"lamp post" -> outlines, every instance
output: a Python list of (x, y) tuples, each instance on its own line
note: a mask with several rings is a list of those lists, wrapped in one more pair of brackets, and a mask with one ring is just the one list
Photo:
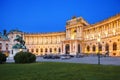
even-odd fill
[(22, 50), (23, 49), (19, 49), (20, 53)]
[(100, 44), (100, 38), (97, 39), (98, 45), (98, 55), (97, 53), (98, 59), (98, 65), (100, 65), (100, 52), (99, 48)]

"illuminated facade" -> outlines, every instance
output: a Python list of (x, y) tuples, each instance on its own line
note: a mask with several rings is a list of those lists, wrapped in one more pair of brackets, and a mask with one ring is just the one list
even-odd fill
[[(64, 32), (43, 33), (25, 33), (17, 31), (15, 31), (9, 32), (8, 36), (9, 40), (9, 48), (10, 52), (12, 49), (12, 45), (16, 43), (13, 42), (13, 38), (17, 35), (22, 35), (26, 43), (26, 45), (29, 51), (32, 52), (37, 55), (51, 54), (71, 54), (75, 55), (78, 53), (94, 53), (94, 54), (98, 53), (98, 51), (102, 54), (106, 54), (104, 53), (108, 52), (110, 56), (120, 56), (120, 14), (118, 14), (116, 15), (111, 17), (107, 19), (100, 22), (94, 24), (90, 24), (85, 21), (82, 17), (77, 17), (79, 18), (74, 17), (66, 22), (66, 31)], [(97, 44), (99, 43), (99, 45)], [(98, 41), (99, 39), (99, 42)]]
[[(100, 52), (100, 53), (104, 54), (107, 52), (109, 52), (109, 55), (112, 56), (120, 56), (120, 14), (118, 14), (116, 15), (111, 17), (107, 19), (97, 23), (93, 24), (89, 24), (81, 17), (75, 18), (77, 17), (72, 18), (72, 19), (67, 21), (66, 24), (66, 31), (64, 32), (46, 33), (42, 34), (38, 33), (34, 34), (36, 33), (26, 33), (24, 34), (24, 38), (26, 42), (27, 48), (28, 48), (30, 52), (32, 52), (36, 54), (48, 54), (52, 53), (57, 54), (71, 54), (76, 55), (76, 53), (92, 53), (96, 54), (99, 50)], [(100, 44), (98, 47), (98, 39), (100, 39)]]

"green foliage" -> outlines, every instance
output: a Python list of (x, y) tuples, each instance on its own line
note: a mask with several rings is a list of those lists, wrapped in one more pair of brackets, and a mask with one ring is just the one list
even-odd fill
[(1, 52), (0, 53), (0, 64), (4, 63), (5, 61), (6, 63), (6, 55)]
[(32, 63), (36, 61), (36, 56), (33, 54), (29, 52), (18, 52), (14, 57), (15, 63)]

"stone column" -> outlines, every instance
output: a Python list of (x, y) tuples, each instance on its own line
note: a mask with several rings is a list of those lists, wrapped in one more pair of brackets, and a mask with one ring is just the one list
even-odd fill
[(99, 48), (98, 45), (99, 45), (97, 41), (96, 49), (96, 53), (98, 53)]
[(78, 40), (80, 34), (79, 33), (79, 27), (77, 27), (77, 33), (75, 34), (78, 36), (76, 36)]
[(35, 37), (35, 43), (37, 46), (37, 34)]
[(66, 29), (66, 37), (68, 40), (68, 29)]
[(119, 29), (120, 27), (120, 20), (119, 18), (118, 23)]
[(29, 43), (29, 37), (26, 37), (27, 41), (27, 46)]
[(28, 42), (27, 37), (24, 37), (24, 40), (27, 45)]
[(120, 35), (120, 18), (118, 21), (118, 31)]
[(81, 26), (79, 29), (79, 35), (81, 41), (82, 31)]
[(117, 48), (118, 52), (117, 56), (120, 56), (120, 40), (117, 45)]
[(34, 37), (32, 35), (31, 39), (31, 43), (34, 44)]
[(34, 43), (34, 37), (32, 35), (31, 39), (32, 41), (32, 46)]
[(120, 33), (119, 32), (119, 23), (117, 19), (116, 24), (117, 28), (116, 29), (116, 34)]
[(68, 39), (71, 39), (71, 29), (69, 29), (69, 35)]
[(62, 54), (62, 45), (61, 43), (59, 49), (60, 47), (60, 54)]
[(108, 26), (108, 35), (112, 36), (111, 35), (110, 32), (111, 34), (111, 24), (108, 24), (107, 28)]
[(63, 43), (61, 41), (61, 53), (63, 53)]
[(36, 43), (36, 37), (34, 36), (33, 40), (34, 38), (34, 46)]
[(113, 54), (112, 55), (113, 49), (113, 43), (109, 43), (109, 55), (112, 56)]
[(92, 53), (92, 45), (88, 46), (90, 47), (90, 51), (88, 52)]
[(65, 54), (65, 45), (67, 45), (63, 43), (63, 54)]
[(28, 37), (28, 44), (29, 46), (29, 42), (30, 40), (28, 35)]
[(102, 54), (105, 54), (105, 44), (103, 44), (102, 47)]
[(43, 38), (41, 35), (40, 40), (40, 44), (43, 44), (42, 40)]
[(68, 53), (72, 53), (72, 43), (71, 40), (69, 45), (70, 49), (70, 52)]
[(39, 44), (41, 44), (41, 36), (39, 36), (38, 41), (39, 39)]
[(84, 48), (84, 52), (87, 53), (87, 46), (85, 44)]
[(75, 55), (78, 51), (78, 43), (79, 42), (75, 41)]

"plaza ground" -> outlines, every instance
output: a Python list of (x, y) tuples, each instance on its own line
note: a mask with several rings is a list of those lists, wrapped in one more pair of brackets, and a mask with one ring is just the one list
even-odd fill
[[(59, 59), (44, 59), (41, 57), (37, 57), (36, 61), (39, 62), (61, 62), (74, 63), (78, 63), (91, 64), (98, 64), (98, 57), (96, 56), (89, 56), (89, 57), (75, 58), (76, 57), (69, 59), (63, 59), (65, 60)], [(103, 65), (119, 65), (120, 67), (120, 57), (101, 57), (100, 59), (100, 63)], [(10, 59), (8, 59), (7, 62), (14, 62), (14, 60)]]
[(1, 65), (0, 66), (0, 80), (120, 80), (120, 66), (103, 65), (91, 64), (82, 64), (70, 63), (54, 62), (36, 62), (38, 63), (24, 64), (19, 64), (9, 63)]

